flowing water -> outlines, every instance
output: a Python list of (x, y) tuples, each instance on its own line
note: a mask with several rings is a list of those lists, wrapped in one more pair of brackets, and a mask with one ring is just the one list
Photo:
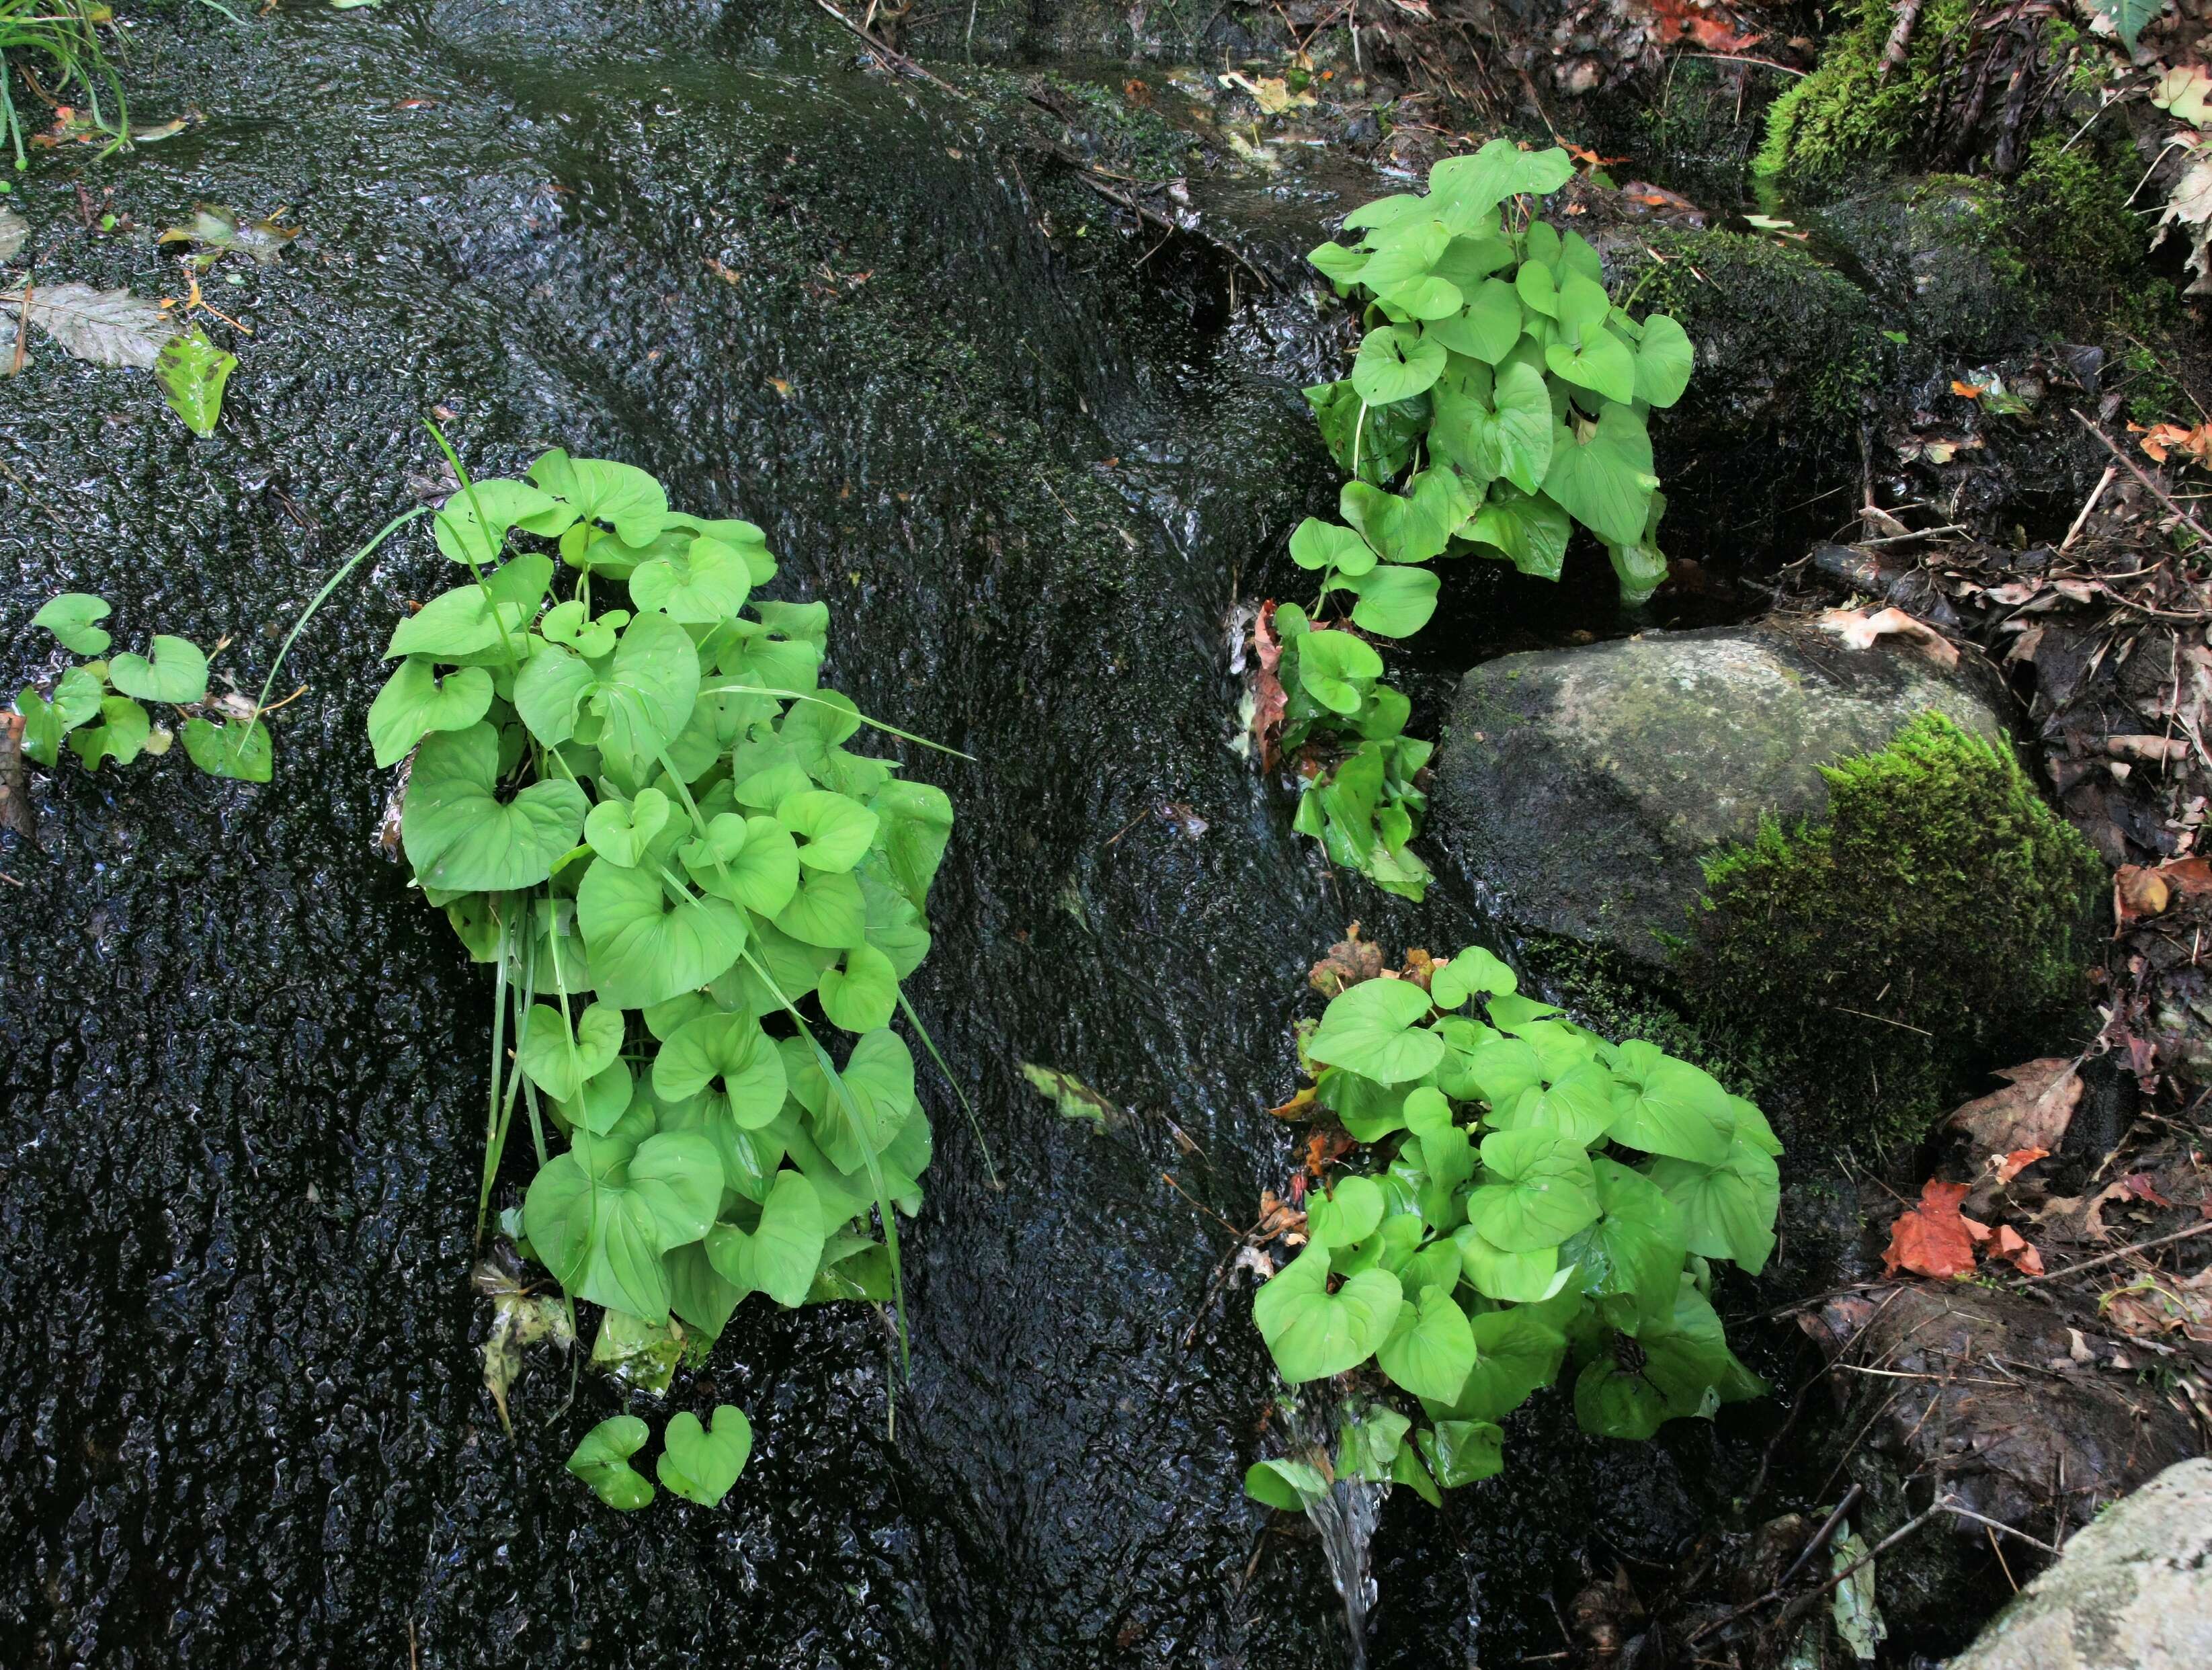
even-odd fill
[[(357, 576), (301, 639), (273, 786), (215, 784), (176, 757), (40, 781), (40, 839), (0, 852), (0, 1632), (25, 1666), (1261, 1666), (1312, 1664), (1334, 1632), (1331, 1560), (1241, 1497), (1272, 1381), (1214, 1213), (1243, 1223), (1288, 1147), (1265, 1109), (1288, 1092), (1304, 968), (1352, 916), (1398, 943), (1458, 944), (1470, 926), (1441, 896), (1416, 914), (1323, 874), (1276, 792), (1238, 757), (1224, 623), (1237, 604), (1292, 585), (1283, 536), (1334, 490), (1297, 390), (1322, 350), (1302, 296), (1230, 304), (1226, 267), (1182, 245), (1141, 269), (1095, 197), (970, 109), (862, 70), (812, 6), (391, 1), (379, 10), (296, 9), (240, 31), (201, 8), (139, 34), (140, 118), (191, 103), (206, 119), (126, 159), (65, 155), (25, 183), (40, 281), (176, 288), (147, 234), (204, 202), (292, 212), (306, 231), (276, 264), (210, 293), (254, 328), (214, 437), (187, 436), (145, 376), (83, 367), (44, 348), (0, 392), (0, 670), (21, 680), (47, 657), (29, 612), (64, 586), (109, 597), (120, 635), (234, 636), (223, 662), (249, 689), (319, 580), (439, 471), (422, 416), (435, 410), (477, 471), (512, 471), (549, 443), (650, 467), (687, 510), (758, 520), (786, 563), (780, 595), (833, 604), (832, 678), (866, 708), (976, 756), (914, 762), (959, 808), (915, 1002), (978, 1108), (1001, 1188), (939, 1084), (929, 1205), (907, 1243), (914, 1369), (888, 1438), (885, 1337), (863, 1309), (744, 1310), (679, 1400), (745, 1406), (759, 1442), (726, 1508), (605, 1511), (560, 1467), (617, 1389), (540, 1360), (516, 1388), (514, 1440), (493, 1422), (475, 1357), (484, 1319), (468, 1291), (489, 996), (436, 917), (372, 849), (388, 789), (361, 730), (384, 640), (405, 604), (449, 583), (427, 539), (397, 544)], [(1361, 1508), (1385, 1604), (1353, 1624), (1377, 1666), (1470, 1655), (1469, 1584), (1495, 1596), (1486, 1655), (1555, 1648), (1547, 1593), (1572, 1585), (1593, 1525), (1632, 1558), (1665, 1561), (1706, 1506), (1717, 1440), (1702, 1427), (1634, 1450), (1583, 1439), (1556, 1406), (1516, 1425), (1519, 1466), (1471, 1506)], [(1304, 246), (1329, 197), (1279, 188), (1224, 210), (1261, 264)], [(1024, 1060), (1070, 1071), (1131, 1113), (1107, 1134), (1062, 1117), (1023, 1084)], [(1470, 607), (1433, 652), (1458, 665), (1490, 643)], [(1516, 623), (1510, 579), (1468, 581)]]

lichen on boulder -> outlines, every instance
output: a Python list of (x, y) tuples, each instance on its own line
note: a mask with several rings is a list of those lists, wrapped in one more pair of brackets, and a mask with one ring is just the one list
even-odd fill
[(1478, 903), (1519, 934), (1539, 981), (1617, 1029), (1625, 1022), (1796, 1113), (1796, 1136), (1916, 1137), (1955, 1084), (2077, 996), (2102, 866), (2087, 845), (2046, 805), (2014, 759), (1990, 692), (1908, 648), (1851, 649), (1808, 621), (1782, 619), (1504, 658), (1474, 668), (1463, 683), (1432, 792), (1431, 827)]

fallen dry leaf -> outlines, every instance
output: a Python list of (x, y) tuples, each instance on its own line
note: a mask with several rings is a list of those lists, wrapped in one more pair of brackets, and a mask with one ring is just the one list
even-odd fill
[(2197, 1342), (2212, 1342), (2212, 1266), (2193, 1277), (2179, 1280), (2160, 1274), (2150, 1274), (2128, 1287), (2101, 1295), (2099, 1306), (2110, 1321), (2126, 1333), (2148, 1339), (2175, 1331)]
[(1272, 629), (1276, 604), (1271, 598), (1261, 604), (1254, 620), (1253, 640), (1256, 665), (1251, 679), (1255, 703), (1250, 732), (1259, 749), (1262, 770), (1273, 772), (1276, 764), (1276, 745), (1287, 704), (1287, 696), (1277, 674), (1283, 649)]
[(2191, 428), (2171, 422), (2162, 422), (2146, 428), (2130, 423), (2130, 430), (2141, 435), (2140, 448), (2157, 463), (2166, 463), (2172, 451), (2183, 452), (2203, 465), (2212, 455), (2212, 422)]
[(1309, 984), (1325, 998), (1333, 999), (1352, 986), (1382, 975), (1383, 959), (1380, 945), (1360, 938), (1360, 924), (1355, 921), (1347, 926), (1346, 938), (1333, 944), (1325, 956), (1309, 969)]
[(1355, 1144), (1350, 1135), (1339, 1128), (1316, 1132), (1309, 1137), (1305, 1145), (1304, 1169), (1314, 1178), (1320, 1178), (1328, 1165), (1352, 1150)]
[(2069, 1127), (2083, 1089), (2071, 1058), (2043, 1058), (1999, 1071), (1998, 1076), (2011, 1081), (2005, 1088), (1962, 1105), (1951, 1114), (1948, 1125), (1970, 1137), (1980, 1167), (1987, 1156), (2010, 1156), (2033, 1149), (2038, 1157), (2056, 1151)]
[(2154, 868), (2124, 864), (2116, 873), (2112, 888), (2117, 923), (2115, 937), (2119, 937), (2133, 921), (2162, 914), (2169, 905), (2171, 894), (2168, 886)]
[(1958, 397), (1967, 399), (1978, 399), (1985, 391), (1984, 386), (1972, 385), (1955, 379), (1950, 381), (1951, 392)]
[(1285, 1202), (1271, 1190), (1264, 1190), (1261, 1197), (1260, 1220), (1255, 1233), (1263, 1241), (1294, 1236), (1298, 1242), (1305, 1238), (1306, 1214)]
[(2127, 1175), (2121, 1180), (2122, 1187), (2128, 1195), (2157, 1207), (2172, 1208), (2175, 1203), (2159, 1190), (2155, 1181), (2149, 1173), (2139, 1172)]
[(1920, 1202), (1894, 1220), (1890, 1244), (1884, 1254), (1885, 1273), (1893, 1277), (1901, 1269), (1938, 1278), (1954, 1278), (1973, 1272), (1977, 1240), (1989, 1236), (1988, 1227), (1962, 1217), (1958, 1208), (1968, 1192), (1966, 1186), (1930, 1178), (1924, 1185)]
[(2008, 1225), (1998, 1225), (1989, 1254), (1993, 1258), (2008, 1262), (2023, 1273), (2035, 1276), (2045, 1273), (2039, 1251)]
[(1314, 1087), (1308, 1086), (1302, 1089), (1286, 1102), (1269, 1108), (1270, 1116), (1280, 1120), (1303, 1121), (1311, 1116), (1316, 1102)]
[(1957, 666), (1958, 649), (1935, 629), (1900, 609), (1891, 606), (1870, 615), (1862, 610), (1830, 610), (1820, 618), (1821, 627), (1843, 639), (1850, 647), (1864, 650), (1873, 647), (1880, 637), (1893, 635), (1910, 640), (1931, 659), (1947, 668)]

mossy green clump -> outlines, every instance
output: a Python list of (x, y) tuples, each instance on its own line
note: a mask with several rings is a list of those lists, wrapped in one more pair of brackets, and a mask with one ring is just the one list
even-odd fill
[(1698, 387), (1769, 392), (1784, 415), (1792, 442), (1812, 443), (1855, 434), (1862, 394), (1879, 379), (1882, 362), (1880, 320), (1868, 295), (1842, 274), (1802, 250), (1783, 247), (1767, 239), (1719, 230), (1684, 231), (1656, 230), (1645, 240), (1660, 258), (1638, 275), (1635, 299), (1640, 308), (1674, 317), (1698, 344)]
[(2104, 868), (2090, 847), (2048, 806), (2008, 751), (1931, 712), (1913, 721), (1884, 750), (1829, 767), (1829, 818), (1787, 827), (1769, 818), (1751, 843), (1716, 852), (1705, 863), (1706, 894), (1680, 954), (1680, 974), (1694, 1010), (1752, 1027), (1823, 1092), (1838, 1125), (1883, 1143), (1915, 1138), (1965, 1075), (1995, 1054), (2024, 1047), (2080, 997)]
[(1755, 174), (1801, 183), (1834, 182), (1867, 162), (1885, 160), (1905, 149), (1940, 104), (1940, 82), (1971, 42), (1974, 0), (1929, 0), (1918, 15), (1903, 67), (1884, 76), (1880, 63), (1895, 19), (1888, 0), (1854, 0), (1851, 24), (1827, 45), (1814, 71), (1778, 97), (1768, 111), (1766, 137), (1753, 164)]
[(2145, 223), (2129, 207), (2136, 173), (2134, 149), (2114, 125), (2093, 140), (2071, 146), (2055, 132), (2036, 137), (2018, 174), (2002, 188), (2001, 238), (2017, 260), (2032, 302), (2057, 328), (2082, 331), (2106, 323), (2115, 331), (2141, 334), (2153, 332), (2178, 313), (2178, 296), (2171, 282), (2148, 270), (2148, 238)]

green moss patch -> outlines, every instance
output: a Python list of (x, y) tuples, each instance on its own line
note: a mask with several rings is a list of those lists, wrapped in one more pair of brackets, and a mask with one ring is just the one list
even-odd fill
[(1915, 1137), (1966, 1072), (2007, 1050), (2028, 1047), (2079, 998), (2104, 868), (2088, 845), (2051, 811), (2008, 752), (1932, 713), (1912, 722), (1887, 749), (1828, 768), (1829, 819), (1787, 826), (1768, 819), (1751, 843), (1718, 851), (1706, 862), (1706, 896), (1680, 952), (1680, 974), (1693, 1009), (1750, 1029), (1795, 1061), (1793, 1074), (1826, 1096), (1830, 1120), (1884, 1140)]
[(1758, 175), (1802, 183), (1840, 181), (1865, 163), (1894, 157), (1914, 139), (1923, 119), (1937, 108), (1941, 77), (1971, 41), (1973, 0), (1930, 0), (1919, 15), (1903, 68), (1884, 77), (1880, 61), (1895, 19), (1887, 0), (1856, 0), (1850, 26), (1828, 44), (1815, 70), (1778, 97), (1769, 109), (1766, 137), (1753, 164)]

